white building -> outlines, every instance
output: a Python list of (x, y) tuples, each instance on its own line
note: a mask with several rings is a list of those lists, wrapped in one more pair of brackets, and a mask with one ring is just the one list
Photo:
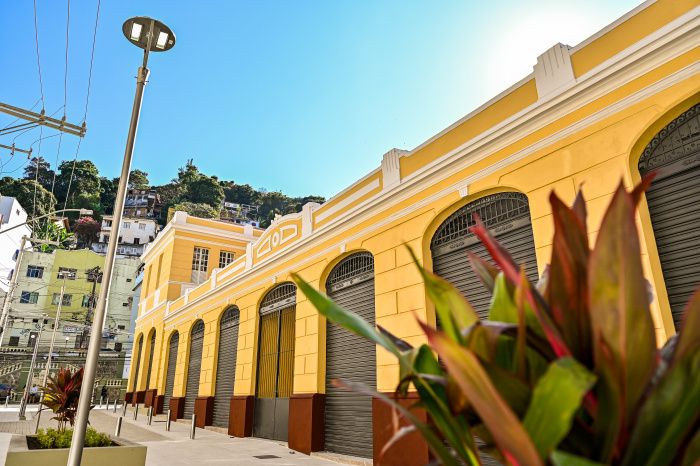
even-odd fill
[(22, 237), (25, 236), (30, 237), (32, 232), (28, 225), (23, 225), (8, 232), (4, 233), (2, 232), (8, 229), (21, 224), (27, 221), (27, 212), (14, 197), (9, 197), (0, 195), (0, 294), (5, 295), (8, 290), (9, 282), (15, 268), (15, 263)]
[[(123, 218), (120, 232), (119, 243), (117, 254), (127, 256), (139, 256), (144, 252), (145, 246), (154, 240), (158, 232), (158, 225), (156, 221), (152, 219), (138, 218)], [(98, 242), (92, 244), (92, 250), (99, 253), (105, 253), (107, 249), (107, 244), (112, 231), (113, 216), (104, 216), (102, 222), (101, 229)]]

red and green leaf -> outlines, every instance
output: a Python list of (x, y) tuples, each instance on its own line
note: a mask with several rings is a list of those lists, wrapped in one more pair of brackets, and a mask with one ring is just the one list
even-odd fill
[(577, 197), (578, 211), (568, 208), (553, 192), (550, 196), (554, 225), (554, 232), (550, 270), (550, 279), (545, 294), (549, 307), (551, 317), (574, 356), (588, 367), (593, 368), (591, 329), (589, 310), (588, 277), (589, 245), (585, 222), (585, 204), (581, 195)]
[(542, 458), (548, 457), (551, 453), (567, 435), (571, 428), (576, 414), (583, 400), (584, 396), (590, 389), (596, 380), (595, 376), (573, 358), (562, 358), (550, 364), (546, 372), (540, 379), (534, 389), (531, 402), (523, 422), (524, 426)]
[(607, 460), (616, 454), (615, 450), (625, 439), (621, 435), (634, 413), (635, 408), (639, 402), (655, 369), (657, 351), (654, 331), (642, 268), (639, 242), (635, 222), (635, 206), (632, 197), (620, 184), (603, 219), (595, 248), (591, 255), (588, 280), (590, 297), (591, 323), (595, 347), (594, 352), (596, 370), (600, 376), (597, 392), (599, 396), (601, 414), (596, 423), (601, 459)]
[(473, 352), (460, 346), (448, 337), (429, 328), (425, 327), (431, 345), (435, 348), (448, 369), (448, 373), (452, 376), (493, 437), (495, 442), (506, 459), (512, 464), (518, 466), (535, 466), (543, 464), (530, 438), (517, 417), (500, 395)]
[(700, 431), (700, 290), (694, 294), (685, 310), (684, 321), (670, 365), (648, 396), (639, 411), (623, 463), (625, 466), (670, 464), (682, 450), (684, 440)]

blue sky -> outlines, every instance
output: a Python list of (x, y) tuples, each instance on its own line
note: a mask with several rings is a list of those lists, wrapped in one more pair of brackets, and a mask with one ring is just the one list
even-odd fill
[[(178, 42), (170, 52), (152, 55), (149, 64), (152, 73), (146, 91), (133, 165), (148, 172), (153, 183), (166, 183), (190, 157), (205, 173), (293, 195), (317, 194), (331, 196), (379, 165), (382, 154), (393, 147), (412, 149), (529, 73), (538, 55), (559, 41), (573, 46), (636, 6), (639, 0), (420, 1), (402, 0), (263, 1), (103, 0), (101, 6), (87, 123), (88, 131), (78, 157), (93, 160), (104, 175), (114, 178), (119, 172), (133, 98), (136, 70), (141, 60), (140, 50), (128, 43), (120, 31), (125, 18), (143, 14), (162, 20), (176, 32)], [(21, 0), (0, 4), (0, 16), (6, 19), (0, 31), (1, 54), (0, 101), (29, 108), (40, 96), (35, 47), (33, 1)], [(39, 47), (47, 113), (63, 114), (65, 50), (66, 0), (38, 0)], [(97, 0), (71, 0), (66, 108), (69, 122), (83, 122), (90, 52)], [(77, 138), (65, 135), (59, 152), (58, 137), (42, 140), (41, 155), (52, 163), (75, 157)], [(3, 175), (19, 175), (26, 160), (2, 150)], [(27, 147), (39, 138), (38, 129), (16, 139), (17, 147)], [(0, 114), (0, 128), (13, 120)], [(13, 136), (0, 136), (0, 143), (11, 144)]]

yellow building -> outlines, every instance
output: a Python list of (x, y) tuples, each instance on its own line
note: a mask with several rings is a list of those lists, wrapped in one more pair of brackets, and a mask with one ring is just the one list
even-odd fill
[[(413, 150), (392, 150), (383, 155), (380, 166), (323, 204), (306, 204), (300, 213), (277, 218), (265, 232), (177, 215), (143, 257), (146, 270), (136, 333), (134, 362), (130, 379), (130, 395), (178, 418), (196, 414), (197, 424), (224, 427), (234, 436), (257, 436), (288, 441), (290, 448), (305, 452), (324, 450), (344, 455), (374, 457), (391, 434), (390, 412), (382, 405), (333, 387), (328, 381), (338, 377), (365, 382), (383, 392), (393, 392), (398, 380), (397, 362), (384, 352), (327, 324), (289, 281), (293, 271), (351, 309), (409, 342), (421, 343), (424, 338), (415, 318), (435, 324), (435, 314), (424, 294), (422, 281), (403, 244), (417, 252), (424, 265), (453, 281), (481, 311), (489, 303), (468, 267), (466, 251), (481, 251), (468, 229), (477, 212), (535, 279), (549, 261), (553, 226), (547, 197), (552, 190), (569, 203), (581, 186), (588, 204), (590, 237), (593, 242), (603, 212), (620, 180), (628, 188), (650, 169), (661, 170), (637, 216), (645, 273), (654, 290), (653, 315), (659, 344), (673, 334), (683, 301), (700, 280), (700, 234), (698, 230), (700, 193), (700, 11), (698, 0), (650, 0), (573, 48), (559, 43), (538, 57), (533, 73)], [(428, 451), (423, 443), (409, 437), (385, 456), (385, 464), (425, 464)], [(217, 270), (218, 250), (235, 247), (234, 261)], [(202, 268), (196, 247), (208, 249), (208, 267)]]

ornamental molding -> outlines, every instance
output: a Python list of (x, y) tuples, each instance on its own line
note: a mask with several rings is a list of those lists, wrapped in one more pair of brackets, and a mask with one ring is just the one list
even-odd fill
[(537, 63), (534, 67), (534, 74), (537, 91), (540, 99), (559, 90), (564, 87), (568, 86), (575, 82), (575, 78), (570, 55), (570, 46), (558, 43), (537, 58)]

